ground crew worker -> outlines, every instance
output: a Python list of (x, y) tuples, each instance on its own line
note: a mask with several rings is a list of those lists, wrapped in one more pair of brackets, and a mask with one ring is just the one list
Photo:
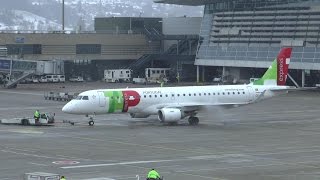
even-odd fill
[(64, 176), (61, 176), (60, 180), (66, 180)]
[(153, 170), (149, 171), (147, 178), (147, 180), (160, 180), (161, 179), (159, 174), (155, 169), (151, 169)]
[(38, 123), (40, 118), (40, 115), (39, 110), (36, 110), (34, 113), (35, 123)]

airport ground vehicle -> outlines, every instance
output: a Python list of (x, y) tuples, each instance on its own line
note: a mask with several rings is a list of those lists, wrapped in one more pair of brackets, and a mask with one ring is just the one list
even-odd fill
[(131, 80), (131, 78), (132, 70), (128, 69), (109, 69), (104, 71), (104, 80), (107, 82), (130, 82)]
[(58, 81), (61, 82), (65, 82), (65, 75), (57, 75), (58, 77)]
[(48, 82), (59, 82), (59, 80), (58, 75), (46, 75), (47, 81)]
[(133, 83), (161, 83), (161, 81), (164, 81), (166, 83), (168, 82), (168, 78), (167, 78), (169, 74), (170, 68), (146, 68), (145, 71), (145, 78), (133, 78)]
[(73, 77), (69, 78), (69, 81), (72, 82), (83, 82), (84, 81), (83, 77), (79, 76), (75, 77)]
[(53, 124), (55, 120), (54, 118), (55, 114), (51, 113), (42, 113), (40, 116), (39, 123), (37, 124), (36, 123), (34, 118), (28, 117), (18, 118), (6, 119), (2, 119), (1, 122), (3, 124), (14, 124), (27, 125), (46, 125)]

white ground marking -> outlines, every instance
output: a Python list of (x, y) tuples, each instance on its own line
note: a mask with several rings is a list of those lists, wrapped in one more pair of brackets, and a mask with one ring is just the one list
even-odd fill
[(140, 164), (154, 163), (165, 162), (178, 161), (176, 160), (153, 160), (151, 161), (135, 161), (125, 162), (113, 163), (99, 164), (85, 165), (73, 166), (69, 166), (61, 167), (59, 168), (66, 169), (73, 169), (80, 168), (97, 167), (112, 166), (123, 165)]
[(30, 164), (40, 166), (49, 166), (49, 165), (38, 163), (29, 162), (28, 164)]
[(60, 159), (65, 160), (66, 158), (53, 157), (49, 156), (40, 155), (25, 153), (16, 152), (11, 150), (0, 150), (1, 152), (10, 153), (14, 154), (27, 156), (40, 158), (53, 159)]
[(42, 106), (40, 107), (36, 106), (32, 106), (24, 107), (26, 106), (20, 107), (12, 107), (0, 108), (0, 111), (15, 110), (32, 110), (36, 109), (40, 110), (53, 108), (57, 108), (58, 105), (54, 106)]
[(44, 132), (36, 130), (30, 129), (9, 129), (4, 131), (17, 133), (28, 134), (43, 134)]
[(114, 166), (121, 165), (125, 165), (144, 164), (151, 163), (170, 162), (186, 161), (199, 160), (208, 160), (226, 158), (233, 158), (244, 157), (248, 157), (248, 155), (240, 154), (227, 154), (223, 155), (219, 155), (203, 156), (196, 156), (178, 159), (162, 160), (141, 161), (133, 161), (123, 162), (113, 163), (95, 164), (88, 165), (70, 166), (61, 167), (59, 168), (66, 169), (71, 169), (82, 168), (95, 167)]
[(6, 93), (13, 94), (28, 95), (43, 96), (43, 93), (35, 93), (23, 92), (9, 91), (0, 91), (0, 93)]

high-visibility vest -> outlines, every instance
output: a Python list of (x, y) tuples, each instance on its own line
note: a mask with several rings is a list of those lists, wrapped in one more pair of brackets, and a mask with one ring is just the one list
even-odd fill
[(152, 178), (155, 179), (160, 178), (160, 176), (157, 171), (153, 170), (151, 170), (148, 174), (148, 178)]
[(35, 111), (34, 116), (34, 117), (38, 117), (36, 118), (40, 117), (40, 113), (37, 111)]

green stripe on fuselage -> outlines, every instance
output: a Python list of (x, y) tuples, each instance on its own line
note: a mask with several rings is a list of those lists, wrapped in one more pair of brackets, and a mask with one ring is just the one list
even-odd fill
[(104, 93), (105, 97), (108, 97), (109, 102), (109, 106), (108, 113), (118, 112), (122, 112), (123, 111), (124, 101), (123, 95), (122, 91), (107, 91), (105, 92)]

